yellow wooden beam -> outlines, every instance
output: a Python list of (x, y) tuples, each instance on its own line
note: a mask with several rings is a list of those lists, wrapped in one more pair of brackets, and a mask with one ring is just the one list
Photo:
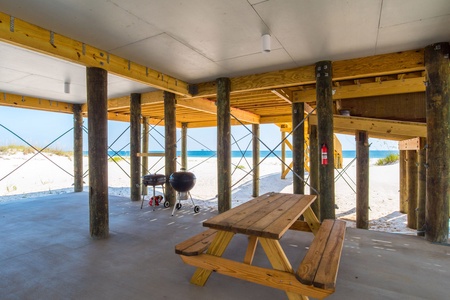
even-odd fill
[[(410, 137), (426, 137), (426, 124), (423, 123), (379, 119), (344, 116), (334, 115), (333, 121), (335, 133), (353, 133), (357, 130), (367, 131), (371, 137), (379, 137), (387, 139), (400, 140)], [(311, 125), (317, 125), (317, 115), (310, 115), (309, 120)]]
[(4, 42), (8, 43), (34, 51), (89, 67), (97, 67), (105, 69), (110, 73), (160, 89), (172, 92), (179, 95), (189, 96), (188, 87), (187, 83), (144, 66), (94, 47), (42, 28), (17, 18), (12, 17), (4, 13), (0, 12), (0, 40)]
[[(333, 81), (371, 77), (393, 74), (412, 72), (424, 70), (424, 62), (423, 49), (415, 50), (366, 57), (333, 62)], [(310, 84), (315, 83), (315, 65), (310, 65), (292, 69), (231, 78), (231, 93), (239, 93), (265, 89), (276, 89), (286, 87)], [(198, 84), (195, 97), (212, 97), (216, 95), (216, 81)]]
[(20, 108), (33, 109), (52, 112), (67, 113), (73, 114), (73, 104), (68, 103), (64, 102), (45, 99), (26, 96), (4, 93), (0, 93), (0, 105)]
[[(425, 92), (424, 78), (422, 77), (408, 79), (396, 80), (377, 82), (345, 86), (334, 87), (333, 99), (343, 99), (367, 97), (388, 95), (421, 92)], [(316, 102), (316, 89), (293, 92), (293, 98), (294, 102)]]
[(399, 150), (420, 150), (420, 138), (413, 138), (407, 140), (399, 141), (399, 147), (398, 145)]
[[(202, 98), (182, 98), (178, 97), (177, 100), (177, 106), (180, 106), (195, 110), (204, 112), (216, 115), (217, 113), (217, 107), (215, 102), (208, 99)], [(239, 120), (244, 123), (259, 124), (260, 120), (260, 116), (253, 113), (249, 112), (239, 109), (231, 107), (230, 109), (230, 113)]]

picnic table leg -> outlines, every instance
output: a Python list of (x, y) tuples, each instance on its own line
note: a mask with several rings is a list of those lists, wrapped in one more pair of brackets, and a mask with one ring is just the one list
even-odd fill
[[(222, 231), (218, 231), (217, 235), (212, 242), (206, 253), (209, 254), (220, 257), (224, 252), (229, 243), (234, 235), (234, 233), (230, 232)], [(190, 282), (197, 285), (202, 286), (205, 284), (209, 277), (212, 272), (211, 270), (206, 270), (198, 267), (192, 277)]]
[(305, 220), (308, 224), (310, 228), (314, 235), (316, 234), (319, 229), (321, 224), (311, 207), (308, 207), (303, 214), (303, 216)]
[[(290, 263), (281, 247), (278, 240), (269, 239), (265, 238), (259, 238), (260, 242), (271, 264), (274, 269), (294, 273), (293, 269)], [(291, 292), (287, 291), (286, 292), (288, 299), (293, 300), (307, 300), (310, 299), (306, 296)]]
[(257, 247), (258, 237), (254, 236), (249, 236), (249, 241), (244, 259), (244, 263), (251, 265), (253, 260), (256, 248)]

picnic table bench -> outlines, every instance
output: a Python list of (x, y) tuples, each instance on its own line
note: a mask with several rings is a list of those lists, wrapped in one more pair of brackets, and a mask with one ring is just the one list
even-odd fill
[[(288, 299), (307, 299), (311, 297), (322, 299), (334, 292), (339, 264), (345, 235), (345, 222), (338, 220), (325, 220), (320, 224), (309, 206), (315, 200), (315, 196), (269, 193), (254, 199), (240, 206), (205, 221), (203, 225), (211, 228), (176, 245), (175, 251), (185, 263), (196, 266), (197, 269), (191, 279), (191, 283), (203, 286), (213, 271), (218, 273), (283, 290), (287, 293)], [(315, 236), (306, 254), (295, 272), (278, 241), (288, 229), (293, 230), (312, 231)], [(238, 262), (221, 256), (236, 233), (246, 234), (249, 238), (243, 262)], [(261, 245), (274, 269), (268, 269), (252, 265), (254, 255), (258, 241)], [(304, 221), (298, 219), (303, 215)]]

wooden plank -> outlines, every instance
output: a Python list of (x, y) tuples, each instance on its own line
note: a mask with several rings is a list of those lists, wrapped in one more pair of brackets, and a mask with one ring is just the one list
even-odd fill
[(316, 203), (318, 201), (316, 200), (307, 208), (303, 214), (304, 218), (310, 229), (314, 234), (315, 235), (318, 231), (321, 225), (321, 224), (318, 217), (314, 212), (312, 206), (312, 204)]
[(420, 138), (414, 138), (406, 140), (400, 141), (399, 140), (398, 146), (399, 150), (420, 150)]
[(309, 249), (301, 263), (296, 273), (297, 279), (302, 283), (306, 285), (312, 285), (314, 281), (316, 275), (322, 258), (322, 254), (325, 248), (332, 228), (334, 224), (334, 220), (324, 220)]
[(189, 256), (198, 255), (204, 252), (209, 246), (214, 239), (218, 231), (213, 229), (209, 229), (188, 239), (180, 243), (175, 246), (175, 253), (177, 254)]
[[(217, 115), (217, 109), (216, 102), (205, 98), (187, 98), (177, 97), (177, 107), (179, 106), (184, 107), (203, 112), (215, 115)], [(243, 122), (254, 124), (259, 124), (260, 115), (255, 114), (241, 109), (230, 107), (230, 113), (239, 120)]]
[[(245, 234), (276, 239), (280, 239), (283, 233), (287, 230), (286, 225), (286, 222), (277, 223), (278, 226), (272, 227), (272, 232), (267, 231), (267, 228), (286, 214), (291, 211), (296, 204), (297, 200), (291, 201), (291, 197), (286, 195), (282, 197), (282, 201), (273, 202), (268, 205), (263, 207), (245, 219), (245, 223), (236, 224), (236, 226), (243, 230)], [(282, 221), (286, 221), (287, 217), (282, 219)], [(292, 222), (296, 221), (294, 219)], [(287, 227), (290, 227), (290, 223), (289, 225)]]
[[(421, 49), (408, 51), (364, 57), (333, 62), (333, 80), (337, 81), (386, 75), (420, 71), (424, 71), (424, 51)], [(237, 77), (231, 79), (231, 94), (268, 89), (274, 89), (293, 86), (312, 84), (316, 81), (314, 69), (315, 65), (310, 65), (286, 70), (270, 72), (259, 74)], [(198, 91), (194, 96), (197, 97), (213, 97), (216, 93), (216, 86), (215, 82), (205, 82), (197, 85)]]
[(324, 251), (321, 262), (314, 280), (314, 286), (320, 288), (327, 290), (333, 290), (334, 292), (338, 270), (345, 236), (346, 225), (345, 221), (335, 220), (334, 225)]
[(244, 258), (243, 262), (251, 265), (253, 260), (259, 238), (255, 236), (249, 236), (248, 239), (248, 244)]
[(137, 156), (140, 157), (161, 157), (165, 156), (165, 152), (150, 152), (148, 153), (137, 153)]
[[(285, 271), (290, 273), (294, 273), (291, 265), (279, 243), (277, 240), (262, 238), (261, 237), (260, 242), (272, 266), (276, 270)], [(299, 294), (294, 293), (286, 291), (289, 300), (301, 300), (306, 299)]]
[(19, 108), (33, 109), (52, 112), (66, 113), (73, 114), (73, 104), (57, 101), (45, 99), (13, 94), (5, 93), (0, 93), (0, 106), (18, 107)]
[[(377, 133), (381, 134), (387, 137), (390, 135), (392, 136), (419, 137), (426, 137), (427, 125), (423, 123), (400, 121), (355, 117), (333, 115), (334, 125), (335, 130), (344, 129), (353, 131), (358, 130), (363, 130), (368, 132), (370, 136)], [(310, 115), (309, 120), (311, 125), (317, 125), (317, 115)]]
[(292, 208), (278, 218), (273, 220), (273, 222), (266, 227), (263, 231), (265, 236), (273, 238), (280, 239), (283, 235), (289, 228), (303, 213), (311, 204), (316, 198), (316, 196), (306, 195), (299, 201), (295, 200), (291, 202), (296, 202), (296, 204), (292, 206)]
[[(18, 18), (14, 18), (14, 29), (10, 30), (10, 24), (11, 16), (4, 13), (0, 12), (0, 39), (1, 41), (71, 62), (83, 65), (87, 67), (98, 67), (106, 70), (110, 73), (160, 89), (173, 92), (180, 95), (189, 96), (188, 84), (180, 80), (151, 69), (115, 55), (109, 53), (105, 51), (42, 28), (22, 20)], [(50, 42), (49, 36), (53, 35), (53, 42)]]
[(194, 266), (210, 270), (215, 272), (221, 274), (251, 282), (274, 288), (299, 294), (305, 295), (316, 298), (322, 299), (328, 296), (332, 293), (331, 291), (319, 289), (312, 286), (303, 285), (295, 278), (294, 274), (285, 271), (273, 270), (238, 262), (223, 258), (205, 254), (201, 254), (197, 256), (180, 256), (185, 263)]
[[(220, 230), (228, 230), (226, 231), (236, 230), (234, 225), (238, 222), (245, 219), (255, 211), (263, 207), (266, 207), (284, 195), (282, 194), (267, 193), (263, 195), (245, 203), (233, 209), (220, 214), (202, 223), (204, 226)], [(245, 229), (238, 232), (244, 234), (246, 233)]]
[(307, 222), (306, 222), (302, 220), (296, 220), (290, 227), (289, 229), (292, 230), (308, 232), (311, 232), (311, 229)]
[[(216, 257), (221, 257), (234, 235), (234, 233), (222, 231), (218, 231), (213, 241), (208, 249), (206, 253)], [(198, 268), (192, 277), (190, 282), (197, 285), (202, 286), (206, 283), (212, 271), (207, 268)], [(186, 255), (181, 257), (187, 257)]]
[[(425, 91), (425, 87), (424, 83), (425, 79), (424, 77), (417, 77), (419, 78), (414, 78), (398, 80), (391, 80), (379, 82), (367, 83), (345, 86), (333, 87), (334, 92), (332, 96), (334, 100), (339, 99), (364, 98), (368, 97), (388, 95), (412, 93)], [(316, 89), (311, 89), (309, 90), (297, 91), (293, 92), (293, 96), (294, 102), (316, 102)]]

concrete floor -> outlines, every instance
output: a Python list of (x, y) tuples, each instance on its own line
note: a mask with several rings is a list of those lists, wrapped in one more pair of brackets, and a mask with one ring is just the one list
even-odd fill
[[(0, 299), (221, 299), (286, 299), (284, 292), (213, 273), (204, 288), (188, 283), (195, 268), (184, 264), (174, 252), (174, 245), (190, 236), (203, 230), (201, 222), (216, 214), (216, 211), (202, 211), (198, 214), (194, 214), (188, 202), (172, 218), (170, 209), (159, 208), (153, 212), (146, 204), (141, 211), (139, 202), (132, 202), (125, 198), (110, 196), (110, 239), (93, 241), (89, 236), (88, 193), (75, 193), (0, 203)], [(431, 244), (418, 237), (361, 230), (348, 228), (335, 293), (326, 299), (448, 299), (450, 278), (450, 247)], [(294, 267), (298, 266), (306, 247), (313, 237), (310, 233), (288, 232), (280, 242)], [(244, 236), (236, 236), (224, 255), (240, 259), (244, 256), (242, 244), (247, 241)], [(267, 267), (268, 261), (258, 248), (254, 263)]]

